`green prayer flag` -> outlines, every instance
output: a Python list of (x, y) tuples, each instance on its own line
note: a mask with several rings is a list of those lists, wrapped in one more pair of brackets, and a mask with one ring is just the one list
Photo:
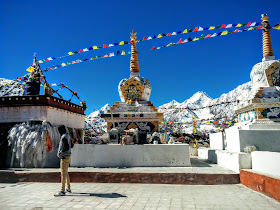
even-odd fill
[(166, 34), (162, 33), (162, 36), (166, 36)]
[(100, 56), (96, 56), (96, 58), (101, 58), (103, 56), (98, 55)]
[(200, 39), (204, 39), (204, 35), (202, 34), (200, 38)]
[(71, 65), (71, 63), (69, 62), (65, 63), (68, 65)]
[(189, 28), (188, 32), (192, 32), (194, 30), (190, 29)]
[(74, 54), (77, 54), (79, 52), (77, 51), (73, 51)]
[(218, 29), (222, 26), (220, 25), (219, 25), (214, 28), (217, 29)]
[(104, 48), (101, 46), (97, 47), (100, 48)]
[(128, 42), (126, 41), (124, 41), (124, 44), (128, 44)]
[(131, 51), (128, 51), (127, 54), (131, 54)]
[(246, 26), (246, 24), (242, 24), (242, 27)]

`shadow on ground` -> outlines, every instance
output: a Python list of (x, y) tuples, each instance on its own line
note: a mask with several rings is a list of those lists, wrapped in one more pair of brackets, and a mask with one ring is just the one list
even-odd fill
[(105, 194), (99, 193), (77, 193), (73, 192), (69, 194), (66, 194), (66, 196), (92, 196), (104, 198), (113, 198), (126, 197), (128, 197), (117, 193), (103, 193)]
[(212, 167), (210, 164), (212, 163), (206, 160), (195, 158), (190, 158), (192, 168), (193, 167)]

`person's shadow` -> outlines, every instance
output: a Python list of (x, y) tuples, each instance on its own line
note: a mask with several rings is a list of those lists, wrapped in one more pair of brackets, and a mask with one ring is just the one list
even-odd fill
[(127, 197), (127, 196), (122, 195), (118, 193), (103, 193), (105, 194), (101, 193), (79, 193), (74, 192), (70, 193), (67, 193), (66, 196), (92, 196), (106, 198), (112, 198)]

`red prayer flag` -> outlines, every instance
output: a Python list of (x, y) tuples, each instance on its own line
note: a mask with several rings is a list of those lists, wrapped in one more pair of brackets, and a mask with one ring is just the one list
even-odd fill
[(226, 25), (224, 24), (222, 24), (220, 28), (226, 28)]
[(250, 27), (251, 23), (250, 21), (246, 26), (246, 27)]
[(53, 69), (49, 67), (48, 69), (50, 70), (54, 70)]
[(182, 40), (182, 38), (176, 43), (179, 44), (183, 43)]
[(109, 56), (107, 54), (103, 56), (104, 58)]
[(44, 59), (47, 61), (49, 61), (49, 59)]
[(81, 50), (80, 48), (79, 52), (83, 52), (82, 48)]
[(72, 60), (72, 64), (75, 64), (77, 62), (73, 61)]
[(165, 36), (171, 36), (171, 33), (169, 33)]
[(211, 37), (211, 34), (209, 34), (204, 38), (207, 38)]
[(237, 33), (239, 30), (240, 29), (236, 29), (236, 30), (231, 33)]
[(263, 25), (261, 25), (256, 29), (259, 29), (263, 27)]
[(145, 37), (143, 37), (143, 40), (147, 40), (147, 38)]
[(192, 31), (194, 32), (198, 31), (198, 27), (197, 27)]
[(105, 48), (109, 46), (105, 44), (104, 45), (103, 43), (103, 48)]
[(153, 48), (150, 50), (155, 50), (156, 49), (154, 45)]

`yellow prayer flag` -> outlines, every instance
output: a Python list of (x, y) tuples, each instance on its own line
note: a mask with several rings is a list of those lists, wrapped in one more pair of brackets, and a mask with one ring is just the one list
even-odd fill
[(124, 41), (122, 41), (118, 44), (120, 45), (124, 45)]
[(251, 27), (247, 30), (249, 31), (254, 29), (255, 28)]
[(210, 122), (211, 121), (206, 121), (206, 124), (209, 124)]
[(216, 28), (214, 26), (210, 26), (209, 29), (210, 30), (212, 30)]
[(121, 55), (125, 55), (125, 51), (122, 51)]
[(68, 52), (68, 55), (73, 55), (73, 52), (69, 51), (71, 52)]
[(31, 72), (35, 69), (34, 67), (30, 66), (30, 67), (26, 69), (26, 71)]
[(160, 33), (157, 37), (157, 38), (161, 38), (162, 36)]
[(280, 24), (277, 24), (271, 28), (276, 29), (280, 30)]
[(43, 63), (43, 61), (41, 60), (37, 61), (40, 63)]
[(86, 121), (89, 119), (85, 118), (85, 122)]
[(239, 23), (239, 25), (238, 23), (236, 27), (241, 27), (243, 25)]
[(63, 67), (67, 65), (64, 63), (61, 64), (62, 68)]
[(182, 32), (184, 33), (188, 33), (188, 30), (186, 29)]
[(194, 41), (196, 41), (200, 39), (195, 37), (193, 40)]
[(94, 60), (96, 58), (93, 57), (89, 60)]
[(228, 33), (228, 31), (224, 31), (220, 34), (223, 35), (227, 35)]
[(93, 46), (93, 49), (98, 49), (98, 47), (97, 46)]
[(174, 44), (170, 43), (166, 46), (168, 47), (173, 45)]

